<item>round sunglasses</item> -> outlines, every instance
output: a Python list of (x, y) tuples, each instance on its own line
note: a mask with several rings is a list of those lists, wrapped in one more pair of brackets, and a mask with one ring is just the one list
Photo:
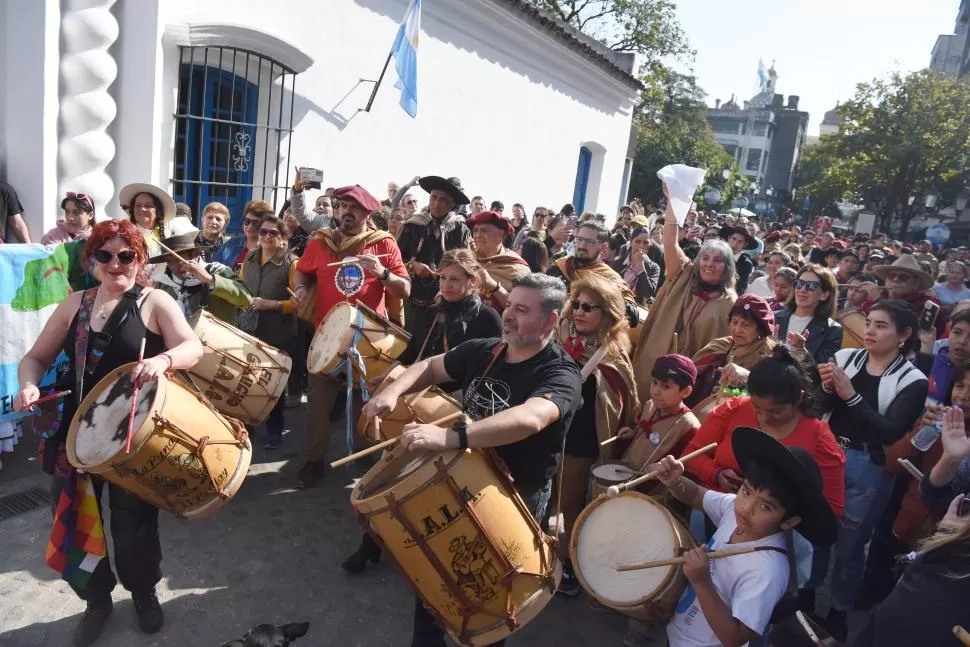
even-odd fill
[(572, 300), (571, 303), (573, 310), (581, 310), (585, 313), (591, 313), (592, 311), (602, 309), (602, 306), (591, 303), (585, 302), (581, 302), (578, 300)]
[(113, 258), (117, 258), (118, 262), (123, 265), (129, 265), (136, 259), (137, 255), (135, 251), (131, 250), (125, 250), (115, 254), (102, 249), (94, 251), (94, 257), (97, 262), (101, 264), (109, 264)]

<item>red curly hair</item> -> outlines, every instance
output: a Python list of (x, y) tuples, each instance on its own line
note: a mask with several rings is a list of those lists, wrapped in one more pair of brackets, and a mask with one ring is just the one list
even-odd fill
[(148, 249), (143, 235), (136, 225), (127, 220), (107, 220), (93, 226), (91, 235), (87, 239), (85, 250), (85, 255), (88, 259), (108, 241), (116, 237), (121, 238), (136, 255), (135, 262), (140, 265), (146, 264), (148, 259)]

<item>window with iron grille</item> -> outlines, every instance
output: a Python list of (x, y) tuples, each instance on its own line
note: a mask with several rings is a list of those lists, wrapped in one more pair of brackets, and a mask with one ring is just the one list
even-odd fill
[(244, 205), (252, 199), (264, 199), (278, 209), (286, 198), (290, 177), (289, 167), (296, 74), (276, 61), (255, 53), (233, 47), (180, 47), (178, 97), (175, 118), (175, 154), (172, 192), (175, 200), (189, 205), (198, 225), (205, 206), (213, 201), (224, 204), (231, 214), (228, 231), (241, 232)]

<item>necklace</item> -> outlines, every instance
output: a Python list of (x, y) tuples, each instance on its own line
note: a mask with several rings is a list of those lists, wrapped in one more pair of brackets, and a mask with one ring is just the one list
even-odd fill
[(101, 305), (101, 306), (97, 314), (98, 319), (102, 321), (103, 321), (107, 320), (109, 315), (107, 313), (104, 305)]

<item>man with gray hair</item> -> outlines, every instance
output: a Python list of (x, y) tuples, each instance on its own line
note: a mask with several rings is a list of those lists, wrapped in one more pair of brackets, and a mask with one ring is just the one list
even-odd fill
[[(401, 444), (406, 450), (423, 453), (470, 448), (493, 448), (508, 468), (516, 488), (537, 521), (542, 519), (551, 494), (552, 481), (563, 439), (581, 399), (582, 380), (579, 368), (553, 339), (567, 294), (562, 280), (534, 272), (514, 278), (503, 318), (502, 339), (475, 339), (464, 342), (448, 352), (414, 364), (370, 400), (362, 411), (367, 417), (382, 416), (393, 410), (401, 396), (438, 384), (455, 381), (462, 385), (464, 409), (472, 423), (459, 422), (449, 428), (411, 422), (403, 428)], [(416, 601), (412, 647), (443, 646), (444, 633), (418, 597)]]

